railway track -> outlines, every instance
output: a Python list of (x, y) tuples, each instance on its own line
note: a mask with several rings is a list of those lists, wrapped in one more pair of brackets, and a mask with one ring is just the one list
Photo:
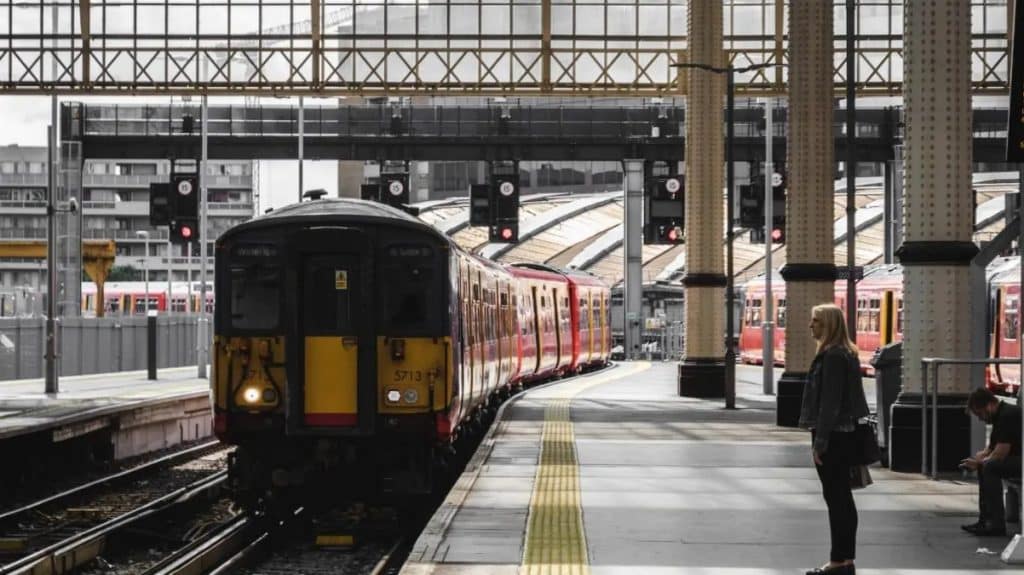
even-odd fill
[(145, 520), (152, 519), (200, 496), (219, 492), (227, 477), (222, 464), (227, 450), (211, 442), (149, 462), (141, 466), (106, 477), (4, 513), (0, 518), (0, 573), (64, 573), (87, 564), (98, 556), (117, 533), (132, 529)]
[(376, 534), (357, 537), (356, 544), (331, 546), (317, 543), (307, 511), (301, 508), (294, 510), (292, 517), (275, 522), (268, 522), (266, 518), (252, 515), (241, 515), (225, 523), (218, 529), (185, 545), (145, 571), (131, 571), (143, 575), (323, 575), (341, 573), (368, 575), (397, 575), (415, 539), (415, 535), (407, 533)]

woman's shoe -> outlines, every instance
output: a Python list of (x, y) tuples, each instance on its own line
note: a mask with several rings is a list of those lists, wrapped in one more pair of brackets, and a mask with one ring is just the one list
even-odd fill
[(806, 571), (806, 575), (855, 575), (855, 564), (848, 564), (829, 568), (821, 567)]

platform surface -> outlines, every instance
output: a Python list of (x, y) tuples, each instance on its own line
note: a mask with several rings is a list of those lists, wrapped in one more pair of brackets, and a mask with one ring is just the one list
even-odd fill
[[(774, 426), (775, 397), (761, 394), (761, 368), (738, 367), (737, 410), (724, 410), (724, 401), (681, 398), (676, 395), (676, 364), (625, 362), (610, 370), (528, 391), (509, 406), (417, 542), (403, 575), (440, 574), (590, 573), (599, 574), (794, 574), (822, 564), (828, 558), (829, 534), (825, 504), (811, 459), (808, 432)], [(933, 481), (916, 474), (897, 474), (876, 466), (871, 470), (876, 484), (854, 493), (859, 512), (857, 568), (860, 574), (980, 574), (1020, 568), (1003, 564), (998, 556), (1009, 538), (979, 538), (963, 533), (958, 525), (973, 521), (977, 512), (977, 486), (971, 479)]]
[(0, 381), (0, 439), (34, 432), (104, 416), (135, 408), (209, 395), (209, 380), (198, 378), (195, 366), (158, 370), (158, 379), (150, 382), (145, 371), (65, 377), (59, 379), (60, 393), (53, 395), (44, 394), (45, 385), (43, 379)]

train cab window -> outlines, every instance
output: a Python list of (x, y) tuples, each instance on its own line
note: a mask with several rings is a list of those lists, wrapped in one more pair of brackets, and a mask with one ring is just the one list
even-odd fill
[(1005, 319), (1003, 331), (1003, 339), (1011, 340), (1015, 340), (1019, 332), (1019, 297), (1015, 295), (1013, 296), (1007, 295), (1005, 299), (1004, 308), (1004, 313)]
[(230, 268), (230, 278), (231, 284), (229, 313), (231, 326), (236, 329), (251, 330), (265, 330), (277, 327), (279, 318), (280, 300), (280, 268), (275, 265), (254, 263), (245, 265), (235, 265)]

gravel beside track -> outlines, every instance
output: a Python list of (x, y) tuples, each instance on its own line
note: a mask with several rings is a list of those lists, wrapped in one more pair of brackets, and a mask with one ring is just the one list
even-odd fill
[(53, 497), (40, 504), (27, 506), (0, 519), (0, 539), (16, 542), (0, 554), (0, 565), (61, 541), (131, 511), (173, 491), (223, 470), (229, 449), (218, 445), (195, 452), (194, 457), (162, 465), (156, 465), (110, 481), (101, 482), (90, 488), (64, 496)]

